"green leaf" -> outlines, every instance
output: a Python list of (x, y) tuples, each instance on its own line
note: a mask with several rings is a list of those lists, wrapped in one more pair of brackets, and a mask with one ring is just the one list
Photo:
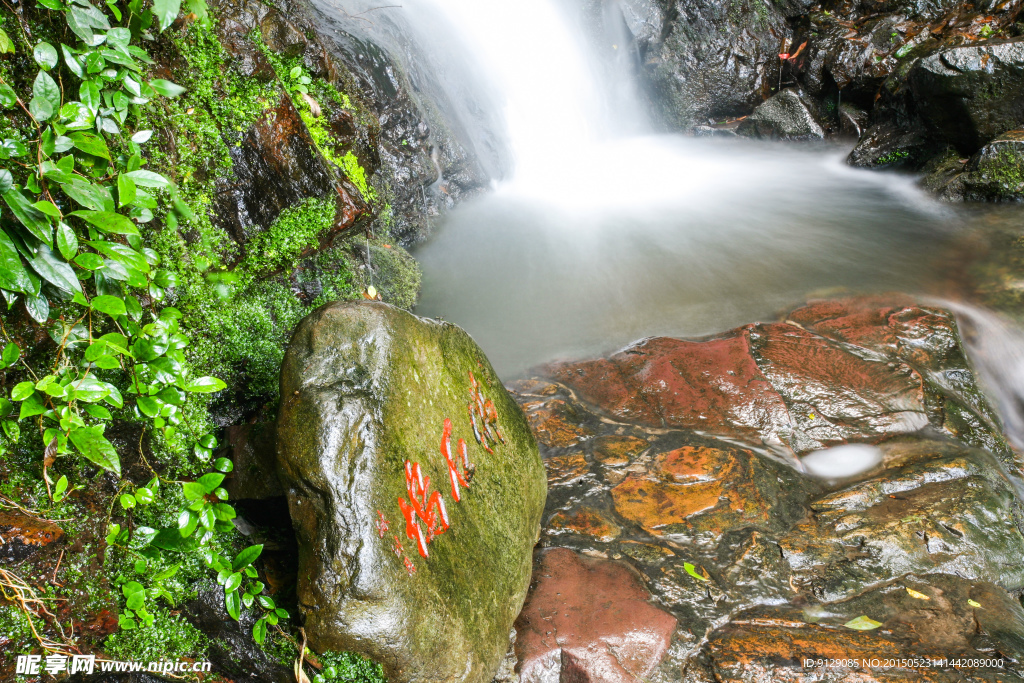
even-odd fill
[[(88, 270), (98, 270), (104, 267), (104, 259), (98, 255), (90, 252), (83, 252), (73, 259), (76, 265)], [(88, 359), (92, 361), (96, 359)]]
[(22, 224), (28, 229), (31, 234), (48, 246), (52, 246), (52, 229), (46, 217), (34, 207), (30, 201), (19, 191), (13, 190), (3, 194), (4, 201)]
[(68, 480), (66, 476), (62, 475), (55, 485), (54, 490), (54, 499), (60, 501), (63, 497), (63, 493), (67, 490), (68, 484)]
[(71, 198), (86, 208), (98, 211), (113, 210), (114, 205), (106, 191), (102, 187), (74, 177), (71, 182), (62, 185), (61, 189)]
[(225, 594), (225, 607), (228, 614), (231, 618), (237, 621), (240, 616), (240, 597), (237, 591), (232, 591)]
[(18, 442), (20, 435), (20, 428), (17, 423), (13, 421), (6, 420), (2, 422), (2, 429), (5, 435), (13, 442)]
[(74, 429), (70, 432), (69, 437), (73, 445), (90, 461), (109, 471), (114, 472), (117, 476), (121, 475), (120, 461), (117, 452), (103, 434), (103, 424), (94, 426)]
[(9, 109), (17, 105), (18, 97), (14, 90), (8, 84), (0, 84), (0, 108)]
[(54, 67), (58, 62), (59, 57), (55, 48), (47, 42), (40, 42), (35, 48), (33, 52), (33, 56), (35, 60), (44, 70), (48, 71)]
[(93, 116), (97, 114), (102, 103), (99, 86), (94, 82), (90, 80), (82, 83), (79, 92), (80, 99), (82, 104), (89, 109)]
[(265, 609), (272, 610), (276, 609), (276, 604), (273, 599), (268, 596), (262, 596), (262, 595), (258, 597), (259, 604)]
[(152, 491), (145, 487), (137, 489), (134, 495), (137, 502), (142, 505), (147, 505), (151, 504), (155, 501), (155, 497)]
[(15, 53), (15, 44), (6, 33), (6, 32), (0, 29), (0, 54)]
[(224, 586), (225, 593), (236, 591), (240, 587), (243, 576), (237, 572), (229, 576)]
[(88, 414), (98, 419), (108, 420), (112, 418), (111, 413), (105, 408), (103, 406), (90, 404), (85, 406), (85, 409)]
[(110, 154), (106, 144), (102, 137), (89, 132), (81, 131), (76, 131), (69, 134), (75, 148), (88, 154), (110, 160)]
[(118, 199), (119, 207), (123, 207), (130, 204), (135, 200), (137, 193), (137, 189), (136, 184), (130, 176), (123, 173), (118, 175)]
[(236, 572), (253, 563), (260, 555), (264, 546), (261, 544), (247, 547), (237, 554), (232, 562), (232, 570)]
[[(127, 246), (117, 243), (102, 241), (88, 241), (88, 245), (97, 251), (129, 267), (145, 273), (150, 272), (150, 267), (144, 256)], [(130, 297), (125, 301), (131, 315), (134, 298)], [(141, 306), (138, 311), (141, 315)], [(139, 306), (136, 301), (134, 306)]]
[(26, 310), (35, 321), (41, 324), (47, 322), (49, 315), (49, 304), (47, 298), (42, 295), (33, 295), (26, 293), (26, 297), (24, 302)]
[(233, 467), (233, 462), (225, 458), (221, 457), (216, 459), (214, 463), (214, 468), (221, 472), (228, 473), (232, 471)]
[(55, 81), (45, 71), (39, 71), (33, 84), (33, 93), (34, 97), (46, 101), (50, 106), (52, 112), (56, 112), (60, 108), (61, 102), (61, 92)]
[(90, 303), (91, 308), (102, 312), (114, 318), (127, 314), (124, 302), (121, 298), (110, 295), (101, 295), (93, 298)]
[(173, 22), (177, 17), (180, 10), (181, 0), (154, 0), (152, 11), (159, 23), (161, 31), (166, 30)]
[(78, 250), (78, 242), (77, 237), (71, 227), (62, 221), (58, 223), (56, 234), (56, 241), (57, 247), (61, 254), (66, 260), (70, 260), (74, 257)]
[(57, 218), (61, 218), (61, 212), (52, 202), (43, 200), (33, 203), (33, 207), (40, 211), (42, 213), (51, 217)]
[(211, 494), (220, 484), (224, 478), (224, 474), (218, 473), (208, 473), (199, 478), (198, 482), (203, 488), (206, 494)]
[(267, 628), (265, 619), (261, 618), (255, 622), (252, 633), (255, 641), (259, 644), (261, 644), (265, 641), (267, 633)]
[(0, 288), (10, 291), (25, 293), (30, 293), (37, 290), (30, 279), (15, 245), (6, 232), (0, 230)]
[(707, 582), (709, 579), (703, 575), (697, 572), (693, 564), (689, 563), (684, 563), (684, 570), (691, 576), (703, 582)]
[(61, 50), (66, 64), (71, 72), (80, 79), (85, 78), (85, 72), (80, 60), (72, 53), (70, 48), (62, 43), (61, 46)]
[[(218, 503), (213, 505), (213, 511), (218, 520), (225, 521), (229, 521), (232, 519), (236, 518), (237, 514), (233, 507), (225, 503)], [(223, 491), (223, 489), (216, 489), (219, 491)]]
[(4, 364), (9, 367), (15, 364), (21, 356), (21, 351), (17, 344), (13, 342), (9, 342), (4, 348), (0, 357)]
[(11, 400), (16, 401), (22, 401), (30, 397), (35, 391), (35, 384), (30, 381), (26, 381), (19, 383), (12, 389)]
[(205, 488), (200, 484), (196, 482), (187, 482), (183, 484), (183, 493), (186, 499), (192, 501), (202, 500), (206, 493)]
[(881, 627), (883, 624), (864, 615), (863, 615), (845, 623), (844, 626), (851, 629), (858, 630), (872, 630)]
[(219, 391), (226, 388), (226, 384), (221, 380), (217, 378), (207, 376), (191, 380), (186, 383), (185, 388), (187, 391), (197, 393), (209, 393)]
[(176, 97), (185, 92), (186, 89), (172, 82), (162, 79), (153, 79), (149, 84), (158, 94), (170, 98)]
[(0, 194), (6, 193), (12, 189), (13, 185), (13, 177), (9, 170), (5, 169), (0, 169)]
[(136, 507), (136, 500), (134, 496), (130, 494), (126, 493), (120, 496), (120, 502), (122, 507), (126, 510)]
[(122, 592), (127, 601), (127, 608), (133, 610), (138, 610), (144, 608), (145, 598), (145, 588), (139, 583), (135, 581), (131, 581), (122, 585)]
[(141, 412), (148, 417), (152, 418), (157, 416), (160, 411), (160, 405), (158, 401), (150, 397), (142, 396), (137, 397), (137, 405), (140, 411)]
[(141, 169), (126, 173), (125, 175), (133, 180), (135, 184), (142, 187), (157, 188), (163, 188), (168, 187), (172, 184), (169, 180), (160, 174), (150, 171)]
[(138, 235), (139, 231), (135, 224), (127, 217), (114, 212), (102, 211), (79, 210), (69, 214), (78, 217), (102, 231), (108, 233), (130, 235)]
[(70, 294), (81, 291), (81, 285), (72, 267), (62, 260), (56, 257), (47, 245), (40, 245), (35, 257), (29, 261), (34, 271), (40, 275), (45, 280), (59, 289)]

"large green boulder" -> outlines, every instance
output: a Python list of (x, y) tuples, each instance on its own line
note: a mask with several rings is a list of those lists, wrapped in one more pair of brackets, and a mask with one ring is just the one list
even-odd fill
[(506, 393), (481, 350), (465, 332), (452, 324), (420, 318), (380, 303), (334, 303), (318, 309), (300, 323), (284, 360), (281, 379), (282, 403), (278, 419), (278, 461), (299, 546), (298, 599), (312, 648), (359, 651), (383, 663), (390, 681), (490, 682), (508, 649), (510, 631), (524, 600), (531, 576), (531, 558), (546, 497), (546, 478), (535, 442), (522, 411)]

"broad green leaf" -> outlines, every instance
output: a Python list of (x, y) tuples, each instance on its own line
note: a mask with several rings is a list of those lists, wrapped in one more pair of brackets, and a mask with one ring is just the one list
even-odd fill
[(844, 626), (851, 629), (858, 630), (872, 630), (881, 627), (883, 624), (868, 617), (866, 615), (862, 615), (845, 623)]
[(70, 441), (87, 459), (103, 468), (115, 473), (117, 476), (121, 476), (120, 462), (116, 450), (104, 436), (102, 424), (93, 426), (72, 429), (69, 435)]
[(97, 270), (104, 267), (104, 259), (98, 255), (88, 252), (84, 252), (75, 257), (74, 262), (77, 265), (88, 270)]
[(34, 271), (51, 284), (59, 289), (68, 293), (81, 292), (81, 285), (71, 266), (64, 261), (54, 255), (52, 251), (46, 245), (40, 245), (36, 256), (29, 261)]
[(59, 500), (62, 495), (67, 489), (68, 485), (68, 481), (66, 476), (62, 475), (55, 485), (54, 490), (54, 498)]
[(197, 483), (199, 483), (203, 487), (206, 494), (210, 494), (218, 487), (225, 477), (225, 475), (221, 473), (208, 473), (199, 478)]
[(24, 156), (28, 154), (28, 150), (24, 143), (18, 139), (6, 138), (0, 144), (0, 159), (16, 158)]
[(155, 417), (160, 413), (160, 405), (158, 401), (150, 397), (143, 396), (139, 396), (136, 401), (139, 409), (143, 414), (150, 418)]
[(125, 583), (122, 587), (122, 592), (126, 600), (126, 605), (129, 610), (138, 610), (144, 608), (145, 598), (145, 589), (140, 583), (133, 581)]
[(133, 544), (137, 547), (145, 546), (152, 542), (154, 538), (158, 535), (158, 530), (145, 526), (141, 526), (136, 528), (133, 540)]
[(61, 214), (60, 210), (50, 201), (37, 201), (32, 206), (42, 213), (51, 217), (60, 218)]
[(134, 496), (130, 494), (126, 493), (120, 496), (120, 501), (122, 508), (126, 510), (134, 508), (136, 506), (137, 502)]
[(0, 287), (6, 290), (24, 293), (30, 293), (35, 290), (15, 245), (5, 232), (0, 229)]
[(81, 61), (72, 53), (70, 48), (62, 43), (61, 46), (61, 50), (66, 64), (71, 72), (80, 79), (85, 78), (85, 72)]
[(97, 211), (111, 211), (115, 208), (108, 193), (101, 187), (75, 177), (71, 183), (62, 185), (63, 192), (86, 208)]
[(7, 109), (12, 108), (17, 105), (18, 97), (14, 90), (8, 84), (0, 84), (0, 107)]
[(21, 351), (17, 344), (10, 342), (4, 348), (0, 357), (5, 365), (8, 367), (13, 365), (21, 358)]
[(60, 89), (54, 80), (45, 71), (39, 71), (33, 84), (33, 93), (34, 97), (44, 100), (50, 105), (52, 112), (59, 110), (61, 103), (61, 93)]
[(143, 170), (136, 170), (125, 174), (134, 181), (135, 184), (142, 187), (157, 188), (164, 188), (170, 186), (171, 182), (166, 178), (160, 174), (151, 171)]
[(252, 632), (254, 640), (257, 644), (261, 644), (265, 641), (267, 633), (267, 628), (265, 619), (261, 618), (254, 623)]
[(63, 222), (59, 222), (57, 227), (56, 236), (56, 242), (58, 249), (63, 257), (67, 260), (74, 258), (78, 251), (78, 240), (72, 228)]
[(225, 607), (227, 612), (231, 618), (237, 621), (240, 616), (240, 597), (237, 591), (232, 591), (225, 594)]
[(221, 379), (209, 376), (192, 379), (186, 383), (185, 388), (187, 391), (197, 393), (209, 393), (219, 391), (225, 389), (226, 385)]
[[(97, 251), (129, 267), (148, 274), (150, 267), (143, 256), (129, 247), (117, 243), (96, 241), (90, 241), (86, 243)], [(130, 315), (132, 312), (132, 300), (130, 297), (126, 302)], [(141, 313), (141, 306), (138, 311)], [(135, 305), (139, 305), (136, 301)]]
[(45, 404), (43, 395), (37, 392), (34, 392), (22, 402), (18, 420), (44, 413), (48, 409)]
[(176, 97), (185, 92), (185, 88), (172, 82), (162, 79), (153, 79), (149, 84), (158, 94), (170, 98)]
[(224, 586), (225, 593), (236, 591), (240, 586), (243, 578), (241, 574), (236, 572), (229, 576)]
[(153, 134), (153, 130), (149, 129), (139, 131), (132, 135), (131, 140), (137, 144), (141, 144), (145, 143), (149, 141)]
[[(213, 505), (213, 511), (218, 520), (225, 521), (229, 521), (238, 515), (232, 506), (224, 503), (218, 503)], [(217, 489), (217, 491), (224, 491), (224, 489)]]
[(33, 56), (35, 60), (44, 70), (48, 71), (54, 67), (58, 62), (59, 57), (55, 48), (47, 42), (41, 42), (34, 47)]
[(263, 549), (263, 544), (258, 545), (253, 545), (246, 548), (239, 552), (232, 561), (232, 571), (238, 572), (245, 567), (251, 565), (260, 555)]
[(94, 116), (98, 112), (102, 102), (99, 88), (94, 81), (89, 80), (82, 83), (79, 91), (81, 103), (89, 109)]
[(16, 401), (23, 401), (31, 396), (35, 391), (35, 384), (30, 381), (26, 381), (19, 383), (12, 389), (11, 400)]
[(183, 484), (183, 494), (185, 498), (191, 501), (195, 501), (202, 500), (206, 493), (205, 488), (200, 484), (196, 482), (187, 482)]
[(216, 460), (213, 467), (221, 472), (228, 473), (232, 471), (233, 467), (233, 462), (225, 458), (221, 457)]
[(29, 103), (29, 111), (33, 118), (37, 121), (41, 123), (48, 121), (54, 115), (55, 110), (48, 100), (40, 97), (33, 97)]
[(107, 295), (101, 295), (93, 298), (90, 303), (91, 308), (103, 312), (110, 316), (115, 318), (126, 314), (126, 308), (123, 300), (115, 296)]
[(15, 45), (6, 32), (0, 29), (0, 54), (15, 53)]
[(119, 207), (123, 207), (132, 203), (135, 199), (137, 194), (136, 182), (127, 174), (122, 173), (118, 175), (117, 183), (118, 185), (118, 201)]
[(145, 487), (137, 489), (134, 495), (138, 503), (142, 505), (147, 505), (151, 504), (155, 501), (155, 497), (152, 491)]
[(181, 0), (154, 0), (153, 5), (153, 13), (158, 21), (161, 31), (166, 30), (173, 22), (177, 17), (180, 10)]
[(12, 190), (2, 195), (4, 201), (22, 224), (28, 229), (30, 233), (48, 246), (52, 245), (52, 229), (49, 222), (43, 214), (35, 208), (29, 200), (19, 191)]
[(69, 214), (78, 217), (102, 231), (107, 233), (131, 235), (139, 235), (137, 226), (127, 217), (114, 212), (102, 211), (80, 210)]
[(69, 134), (75, 148), (81, 151), (89, 154), (110, 160), (110, 153), (104, 140), (100, 136), (84, 131), (76, 131)]
[(13, 177), (9, 170), (5, 169), (0, 169), (0, 194), (6, 193), (13, 188)]
[(45, 323), (49, 317), (49, 303), (47, 298), (41, 294), (35, 295), (26, 293), (25, 303), (25, 307), (30, 316), (37, 322), (41, 324)]

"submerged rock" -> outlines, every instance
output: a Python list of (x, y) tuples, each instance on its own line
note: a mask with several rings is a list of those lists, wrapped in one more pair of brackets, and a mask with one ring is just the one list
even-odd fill
[(757, 138), (791, 140), (824, 140), (824, 131), (798, 93), (790, 88), (775, 95), (759, 106), (742, 122), (737, 130), (738, 134)]
[(62, 539), (65, 533), (58, 525), (48, 520), (39, 519), (17, 511), (0, 509), (0, 559), (6, 564), (14, 565), (23, 561), (42, 549)]
[[(648, 339), (606, 359), (550, 365), (546, 375), (510, 384), (538, 434), (550, 481), (533, 589), (519, 624), (518, 652), (523, 680), (554, 681), (893, 681), (1017, 680), (1024, 613), (1012, 596), (1024, 588), (1024, 531), (1014, 490), (1002, 470), (1020, 465), (1003, 440), (966, 364), (952, 315), (893, 297), (815, 302), (789, 313), (781, 323), (751, 325), (706, 342)], [(631, 643), (638, 639), (628, 616), (608, 623), (623, 599), (605, 585), (601, 572), (622, 572), (618, 585), (638, 587), (636, 614), (651, 613), (641, 670), (618, 667), (608, 642)], [(929, 665), (881, 666), (871, 659), (1001, 658), (1008, 670)], [(814, 443), (855, 444), (833, 450), (827, 479), (804, 473), (800, 459)], [(859, 660), (834, 670), (803, 665), (803, 658)], [(662, 631), (670, 616), (676, 623), (669, 637)]]
[(322, 306), (299, 325), (282, 367), (282, 404), (278, 420), (279, 465), (299, 546), (298, 598), (312, 648), (359, 651), (382, 663), (391, 682), (445, 680), (487, 683), (507, 654), (509, 631), (525, 598), (546, 487), (536, 445), (522, 412), (498, 382), (485, 356), (465, 332), (451, 324), (422, 319), (382, 303), (347, 304)]

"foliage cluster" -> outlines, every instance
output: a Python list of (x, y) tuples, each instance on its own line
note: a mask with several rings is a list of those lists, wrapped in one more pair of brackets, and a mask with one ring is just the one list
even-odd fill
[[(31, 83), (5, 69), (0, 80), (0, 104), (18, 124), (0, 144), (0, 190), (7, 210), (0, 214), (0, 290), (10, 309), (17, 303), (48, 332), (55, 351), (40, 362), (30, 362), (7, 329), (0, 364), (7, 380), (0, 407), (6, 449), (22, 441), (22, 427), (38, 433), (47, 497), (57, 506), (74, 490), (91, 485), (87, 477), (72, 483), (65, 474), (54, 481), (47, 472), (60, 460), (80, 458), (117, 478), (121, 521), (109, 524), (106, 546), (132, 561), (133, 577), (117, 577), (123, 601), (118, 625), (126, 631), (154, 626), (158, 600), (176, 604), (167, 584), (179, 569), (164, 558), (173, 553), (198, 556), (222, 584), (226, 612), (237, 621), (243, 608), (259, 607), (253, 634), (261, 642), (270, 627), (289, 615), (265, 595), (253, 563), (263, 549), (258, 544), (228, 555), (217, 536), (234, 530), (234, 511), (221, 484), (232, 463), (218, 458), (213, 470), (194, 480), (168, 479), (146, 462), (153, 476), (142, 486), (123, 476), (120, 455), (105, 433), (115, 418), (145, 424), (165, 451), (194, 454), (197, 463), (209, 463), (217, 442), (200, 416), (204, 397), (225, 388), (223, 380), (194, 373), (185, 351), (190, 342), (177, 308), (162, 304), (178, 283), (176, 272), (161, 267), (161, 255), (145, 243), (156, 221), (168, 232), (197, 217), (168, 178), (150, 169), (143, 154), (155, 131), (142, 125), (153, 100), (181, 96), (183, 87), (167, 80), (146, 78), (151, 57), (137, 44), (166, 29), (179, 16), (180, 0), (108, 2), (105, 12), (85, 0), (41, 0), (59, 48), (42, 39), (30, 52), (37, 69)], [(135, 524), (135, 512), (168, 500), (181, 504), (174, 522), (160, 528)], [(190, 0), (189, 10), (199, 19), (206, 15), (204, 0)], [(0, 42), (7, 53), (16, 48), (5, 31)], [(69, 468), (72, 477), (89, 469)]]

